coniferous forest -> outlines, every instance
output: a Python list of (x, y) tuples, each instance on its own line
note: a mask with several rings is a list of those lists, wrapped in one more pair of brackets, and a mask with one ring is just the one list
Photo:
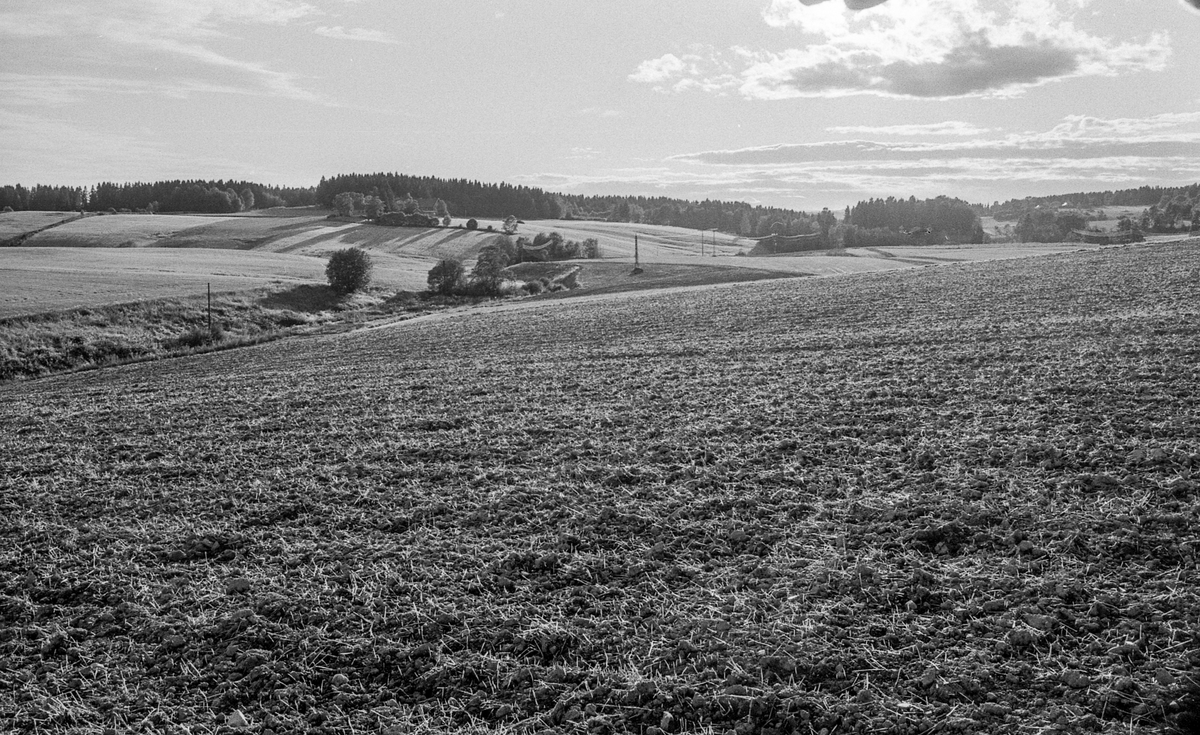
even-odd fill
[(87, 187), (37, 185), (29, 189), (18, 184), (0, 187), (0, 209), (10, 208), (15, 211), (108, 211), (185, 212), (221, 214), (283, 206), (302, 206), (316, 204), (313, 188), (278, 187), (243, 181), (172, 180), (149, 183), (119, 183), (106, 182)]

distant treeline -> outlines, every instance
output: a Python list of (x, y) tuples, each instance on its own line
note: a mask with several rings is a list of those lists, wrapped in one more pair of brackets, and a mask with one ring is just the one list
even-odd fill
[(806, 234), (817, 230), (816, 217), (801, 211), (752, 205), (747, 203), (707, 200), (701, 202), (664, 197), (622, 196), (586, 196), (548, 192), (538, 188), (507, 184), (488, 184), (475, 180), (414, 176), (396, 173), (343, 174), (322, 179), (315, 192), (318, 203), (333, 208), (336, 195), (344, 193), (359, 193), (380, 198), (392, 212), (409, 197), (420, 200), (444, 200), (453, 216), (502, 219), (511, 215), (521, 219), (582, 219), (669, 225), (693, 229), (714, 229), (746, 236), (766, 236), (779, 229), (785, 234)]
[(918, 201), (914, 196), (907, 199), (892, 197), (862, 201), (846, 210), (846, 224), (864, 231), (862, 239), (869, 239), (874, 246), (880, 236), (868, 237), (867, 233), (878, 230), (885, 230), (897, 233), (905, 233), (924, 241), (982, 242), (983, 234), (979, 217), (974, 207), (965, 201), (944, 196)]
[[(818, 234), (828, 241), (837, 218), (827, 210), (815, 214), (733, 201), (711, 200), (698, 201), (661, 197), (562, 194), (524, 186), (391, 173), (324, 176), (316, 188), (275, 187), (244, 181), (173, 180), (148, 183), (102, 183), (88, 188), (38, 185), (30, 189), (19, 185), (0, 187), (0, 209), (58, 211), (135, 211), (228, 213), (269, 207), (321, 205), (334, 208), (337, 195), (354, 192), (383, 201), (385, 210), (395, 212), (408, 199), (442, 200), (452, 216), (502, 219), (511, 215), (521, 219), (585, 219), (675, 226), (699, 230), (717, 230), (747, 237)], [(983, 235), (978, 216), (990, 215), (1000, 220), (1017, 220), (1039, 208), (1097, 208), (1107, 206), (1146, 206), (1143, 229), (1167, 232), (1189, 218), (1200, 201), (1200, 184), (1178, 187), (1152, 187), (1015, 199), (986, 206), (943, 196), (932, 199), (901, 198), (869, 199), (846, 209), (841, 228), (832, 237), (857, 244), (883, 245), (916, 240), (978, 242)]]
[(1143, 207), (1160, 206), (1164, 203), (1182, 197), (1193, 202), (1200, 200), (1200, 182), (1185, 186), (1173, 187), (1157, 187), (1147, 186), (1113, 191), (1091, 192), (1080, 192), (1009, 200), (1003, 203), (995, 202), (989, 206), (980, 206), (980, 214), (992, 216), (998, 220), (1015, 220), (1025, 213), (1038, 207), (1050, 207), (1059, 208), (1065, 204), (1075, 208), (1092, 209), (1104, 207), (1131, 206)]
[(0, 187), (0, 209), (10, 208), (15, 211), (127, 211), (229, 213), (259, 208), (312, 205), (316, 203), (315, 192), (312, 188), (294, 188), (270, 186), (244, 181), (173, 180), (148, 183), (101, 183), (88, 188), (78, 187), (38, 185), (29, 189), (19, 184)]

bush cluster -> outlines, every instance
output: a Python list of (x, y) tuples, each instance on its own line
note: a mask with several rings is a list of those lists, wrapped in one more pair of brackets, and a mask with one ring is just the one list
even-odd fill
[(330, 256), (326, 269), (326, 275), (332, 289), (339, 294), (348, 294), (365, 288), (370, 282), (373, 265), (370, 256), (364, 251), (358, 248), (348, 248), (337, 251)]
[(211, 330), (204, 326), (196, 326), (189, 329), (177, 338), (165, 342), (164, 346), (171, 348), (197, 348), (207, 345), (218, 343), (224, 340), (225, 334), (223, 327), (215, 324)]
[(505, 280), (503, 271), (508, 265), (507, 257), (503, 250), (494, 246), (487, 246), (481, 251), (475, 266), (469, 274), (460, 261), (443, 259), (428, 272), (427, 280), (429, 292), (441, 296), (458, 296), (470, 298), (489, 298), (523, 292), (530, 295), (559, 291), (574, 286), (575, 271), (566, 278), (572, 283), (553, 281), (545, 277), (516, 285)]
[(588, 238), (582, 241), (564, 239), (559, 232), (543, 233), (535, 236), (532, 241), (521, 236), (511, 245), (512, 253), (511, 258), (513, 263), (567, 260), (583, 258), (594, 259), (599, 257), (599, 241), (595, 238)]
[(447, 296), (452, 295), (459, 289), (465, 274), (465, 270), (462, 264), (458, 261), (450, 259), (443, 259), (430, 270), (427, 277), (427, 281), (430, 291), (434, 293)]

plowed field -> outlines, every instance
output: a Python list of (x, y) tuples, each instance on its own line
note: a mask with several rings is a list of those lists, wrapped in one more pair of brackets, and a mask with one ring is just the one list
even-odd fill
[(0, 729), (17, 732), (541, 732), (930, 733), (1154, 732), (1188, 704), (1200, 664), (1200, 408), (1200, 250), (1176, 243), (826, 279), (802, 279), (458, 316), (0, 387)]

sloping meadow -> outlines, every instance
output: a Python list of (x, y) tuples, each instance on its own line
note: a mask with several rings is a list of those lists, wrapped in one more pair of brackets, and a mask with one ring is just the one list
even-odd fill
[(715, 290), (423, 319), (389, 329), (310, 339), (0, 387), (0, 728), (22, 732), (174, 731), (331, 732), (1049, 732), (1121, 732), (1164, 725), (1189, 704), (1200, 662), (1198, 544), (1200, 253), (1186, 243), (838, 278), (770, 282)]

